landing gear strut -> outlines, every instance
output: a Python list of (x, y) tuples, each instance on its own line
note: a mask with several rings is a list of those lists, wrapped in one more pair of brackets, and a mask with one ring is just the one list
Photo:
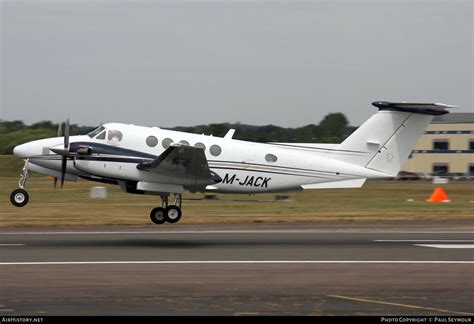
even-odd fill
[(154, 224), (162, 224), (166, 222), (171, 223), (176, 223), (182, 218), (181, 205), (182, 199), (181, 194), (175, 194), (175, 199), (174, 197), (173, 205), (168, 205), (168, 196), (161, 196), (162, 202), (162, 207), (157, 207), (152, 210), (150, 214), (150, 218)]
[(13, 205), (17, 207), (21, 207), (25, 206), (28, 202), (29, 201), (29, 197), (28, 193), (24, 189), (29, 176), (29, 171), (27, 167), (28, 167), (29, 160), (27, 159), (26, 158), (25, 163), (21, 177), (19, 181), (19, 186), (20, 188), (13, 191), (10, 196), (10, 200)]

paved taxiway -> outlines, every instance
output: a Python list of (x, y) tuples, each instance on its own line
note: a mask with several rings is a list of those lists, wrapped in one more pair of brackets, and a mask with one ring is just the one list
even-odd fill
[(474, 311), (474, 222), (454, 223), (411, 223), (389, 224), (313, 224), (193, 226), (189, 225), (58, 229), (0, 229), (0, 315), (289, 315), (472, 315)]

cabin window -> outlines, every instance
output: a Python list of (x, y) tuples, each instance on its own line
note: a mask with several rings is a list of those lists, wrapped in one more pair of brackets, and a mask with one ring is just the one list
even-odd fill
[(469, 142), (469, 150), (474, 150), (474, 140), (472, 139), (470, 139)]
[(272, 154), (266, 154), (265, 159), (267, 162), (271, 162), (272, 163), (277, 161), (277, 159), (278, 159), (276, 155)]
[(96, 138), (96, 139), (105, 140), (106, 136), (106, 131), (103, 131), (103, 132), (99, 134)]
[(158, 139), (154, 136), (148, 136), (146, 139), (146, 144), (150, 147), (155, 147), (158, 143)]
[(170, 138), (165, 138), (162, 142), (163, 149), (164, 148), (166, 149), (170, 147), (171, 143), (173, 143), (173, 140)]
[(108, 132), (108, 140), (112, 142), (120, 142), (122, 140), (123, 136), (122, 132), (117, 130), (111, 130), (109, 131)]
[(210, 148), (210, 153), (214, 156), (219, 156), (222, 152), (222, 150), (220, 146), (216, 145), (212, 145)]
[(184, 145), (188, 145), (189, 146), (190, 145), (188, 141), (182, 140), (178, 143), (180, 143)]
[(198, 148), (202, 148), (205, 152), (206, 149), (206, 146), (202, 143), (199, 142), (194, 145), (194, 146)]

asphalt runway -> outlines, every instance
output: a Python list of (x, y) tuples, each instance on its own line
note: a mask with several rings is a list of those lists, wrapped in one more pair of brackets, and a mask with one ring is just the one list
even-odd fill
[(0, 315), (277, 315), (474, 315), (474, 222), (453, 223), (445, 222), (409, 222), (405, 223), (359, 224), (355, 223), (215, 225), (172, 225), (139, 227), (43, 228), (20, 228), (0, 229)]

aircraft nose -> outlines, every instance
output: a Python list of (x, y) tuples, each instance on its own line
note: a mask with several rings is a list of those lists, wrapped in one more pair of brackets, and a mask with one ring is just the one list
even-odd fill
[[(52, 147), (58, 146), (63, 140), (62, 138), (45, 138), (47, 139), (42, 139), (29, 142), (17, 146), (12, 150), (15, 156), (21, 159), (30, 158), (41, 155), (50, 154), (48, 150)], [(75, 138), (71, 136), (71, 140)]]
[(28, 153), (27, 144), (22, 144), (17, 146), (13, 149), (13, 153), (16, 157), (20, 158), (24, 158), (28, 157)]

